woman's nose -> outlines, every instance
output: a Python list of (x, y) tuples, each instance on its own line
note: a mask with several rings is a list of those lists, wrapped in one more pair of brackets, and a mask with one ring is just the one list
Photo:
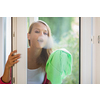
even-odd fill
[(40, 34), (41, 36), (45, 34), (43, 33), (42, 31)]

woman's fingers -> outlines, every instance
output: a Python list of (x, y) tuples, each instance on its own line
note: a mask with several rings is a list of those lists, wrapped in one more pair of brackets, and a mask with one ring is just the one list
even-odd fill
[(13, 65), (19, 62), (19, 60), (18, 60), (14, 62), (13, 61)]
[(10, 57), (11, 60), (17, 58), (21, 57), (20, 56), (20, 54), (15, 55)]
[(12, 65), (13, 65), (19, 62), (18, 59), (20, 58), (20, 54), (18, 54), (13, 56), (12, 55), (11, 61)]
[(20, 54), (18, 54), (14, 55), (15, 52), (16, 54), (17, 50), (15, 50), (11, 52), (9, 56), (9, 60), (10, 58), (11, 60), (20, 56)]
[(18, 57), (13, 59), (12, 62), (14, 62), (21, 57), (19, 55)]
[(15, 51), (11, 52), (8, 58), (8, 60), (6, 64), (9, 68), (13, 66), (15, 64), (19, 62), (18, 59), (20, 58), (20, 54), (18, 54), (14, 55), (15, 52), (16, 54), (17, 50), (13, 50)]
[(11, 52), (10, 55), (11, 56), (18, 51), (16, 50), (15, 50)]
[(15, 64), (19, 62), (17, 59), (16, 61), (12, 62), (14, 61), (8, 63), (8, 65), (6, 66), (11, 67)]

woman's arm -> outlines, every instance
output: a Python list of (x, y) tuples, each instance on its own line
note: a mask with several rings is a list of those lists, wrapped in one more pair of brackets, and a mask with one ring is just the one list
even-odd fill
[(14, 55), (15, 52), (16, 54), (17, 50), (16, 50), (12, 52), (11, 52), (9, 56), (6, 64), (5, 67), (4, 73), (0, 80), (0, 85), (1, 83), (1, 81), (5, 83), (11, 83), (10, 80), (11, 82), (10, 72), (10, 68), (15, 64), (19, 62), (18, 59), (20, 58), (20, 54), (18, 54)]
[(5, 66), (4, 74), (3, 75), (1, 79), (3, 82), (8, 83), (9, 83), (11, 79), (10, 74), (10, 69), (9, 68)]

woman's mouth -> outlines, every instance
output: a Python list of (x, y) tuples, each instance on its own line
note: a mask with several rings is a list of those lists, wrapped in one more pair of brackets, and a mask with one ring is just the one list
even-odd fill
[(43, 42), (43, 39), (38, 39), (38, 42)]
[(40, 36), (37, 40), (39, 44), (42, 48), (46, 45), (46, 38), (42, 36)]

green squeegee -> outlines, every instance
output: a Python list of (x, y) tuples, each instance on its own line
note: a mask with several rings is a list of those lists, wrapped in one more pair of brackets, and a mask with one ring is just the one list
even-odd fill
[(51, 83), (54, 84), (61, 84), (62, 82), (62, 78), (63, 80), (66, 76), (71, 74), (72, 62), (72, 56), (70, 52), (65, 49), (59, 49), (57, 50), (52, 53), (51, 54), (49, 57), (48, 62), (47, 60), (46, 67), (47, 79), (50, 80)]

